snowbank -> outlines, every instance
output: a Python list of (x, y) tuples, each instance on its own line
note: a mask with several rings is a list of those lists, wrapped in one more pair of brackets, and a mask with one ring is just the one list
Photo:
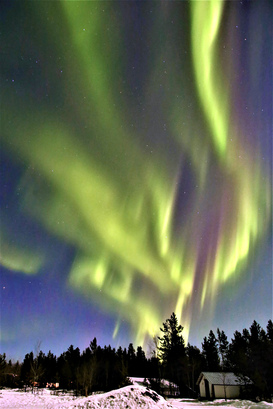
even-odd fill
[(273, 409), (273, 403), (259, 402), (261, 403), (254, 403), (249, 401), (231, 400), (226, 401), (222, 400), (218, 400), (211, 402), (199, 402), (195, 400), (179, 399), (170, 399), (167, 401), (155, 392), (139, 385), (131, 385), (123, 388), (99, 395), (94, 395), (87, 397), (75, 397), (67, 395), (51, 395), (50, 391), (46, 389), (41, 390), (37, 395), (30, 392), (24, 392), (17, 390), (0, 390), (0, 408), (7, 409), (111, 409), (175, 409), (212, 409), (213, 406), (216, 409)]
[(76, 409), (134, 409), (138, 408), (149, 409), (169, 409), (174, 407), (171, 404), (165, 401), (164, 398), (159, 395), (155, 392), (144, 387), (136, 385), (131, 385), (123, 388), (99, 395), (94, 395), (87, 397), (74, 397), (65, 395), (61, 396), (51, 395), (49, 391), (43, 389), (41, 394), (33, 394), (30, 392), (24, 392), (13, 390), (4, 390), (0, 391), (0, 408), (11, 409), (69, 409), (75, 408)]

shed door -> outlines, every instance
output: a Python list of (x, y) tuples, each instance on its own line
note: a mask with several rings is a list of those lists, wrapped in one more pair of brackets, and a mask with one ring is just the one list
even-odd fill
[(206, 397), (207, 399), (211, 399), (210, 398), (209, 383), (207, 379), (203, 380), (205, 381), (205, 385)]
[(215, 393), (214, 384), (212, 384), (212, 399), (215, 399)]

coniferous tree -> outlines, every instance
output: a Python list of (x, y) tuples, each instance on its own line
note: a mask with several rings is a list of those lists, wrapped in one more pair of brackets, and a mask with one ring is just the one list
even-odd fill
[(6, 367), (7, 366), (6, 359), (6, 354), (4, 353), (5, 354), (0, 354), (0, 384), (1, 386), (4, 382)]
[(80, 365), (80, 351), (78, 347), (74, 349), (74, 345), (70, 345), (68, 349), (65, 354), (65, 359), (69, 368), (69, 380), (68, 388), (71, 389), (75, 389), (77, 392), (78, 388), (79, 367)]
[(6, 372), (9, 374), (6, 379), (5, 386), (12, 388), (17, 388), (20, 386), (20, 382), (21, 366), (19, 362), (13, 363), (10, 359), (9, 361), (6, 368)]
[(122, 348), (123, 347), (119, 347), (116, 353), (117, 355), (118, 360), (120, 364), (120, 370), (124, 379), (127, 376), (128, 372), (128, 368), (126, 356), (127, 355), (126, 350), (125, 348), (125, 352)]
[(33, 366), (32, 369), (33, 377), (35, 380), (37, 388), (38, 387), (46, 386), (45, 385), (45, 380), (44, 378), (46, 365), (45, 362), (45, 355), (41, 349), (38, 354), (38, 352), (37, 352), (35, 357), (34, 358)]
[(225, 335), (224, 331), (220, 331), (218, 327), (217, 329), (217, 336), (218, 348), (220, 360), (220, 366), (222, 371), (227, 371), (229, 368), (228, 355), (228, 351), (229, 343), (226, 334)]
[(249, 375), (255, 383), (257, 389), (257, 393), (263, 396), (269, 392), (270, 386), (267, 379), (267, 375), (269, 368), (269, 364), (268, 360), (269, 356), (269, 346), (268, 339), (265, 332), (257, 322), (254, 320), (250, 328), (249, 345)]
[(50, 351), (49, 351), (44, 361), (44, 373), (43, 375), (44, 383), (56, 383), (57, 381), (56, 375), (57, 369), (57, 360), (55, 355)]
[(219, 371), (220, 369), (220, 361), (218, 353), (217, 342), (215, 335), (212, 330), (210, 330), (208, 338), (206, 337), (205, 336), (202, 345), (202, 353), (204, 357), (205, 361), (206, 368), (204, 368), (208, 371)]
[(147, 361), (144, 350), (143, 350), (141, 346), (138, 346), (137, 349), (135, 361), (135, 367), (134, 372), (135, 370), (135, 376), (139, 376), (138, 377), (145, 375), (143, 376), (146, 376), (147, 365)]
[(23, 381), (25, 385), (29, 386), (31, 381), (31, 364), (33, 361), (33, 352), (29, 352), (31, 353), (26, 354), (23, 361), (21, 369), (21, 378)]
[(270, 342), (273, 344), (273, 324), (272, 320), (269, 320), (267, 326), (267, 336)]
[(72, 375), (70, 366), (68, 361), (66, 358), (66, 354), (64, 351), (57, 359), (57, 370), (59, 382), (62, 389), (71, 389), (71, 381)]
[(188, 343), (187, 350), (186, 348), (188, 360), (188, 384), (189, 388), (192, 392), (192, 396), (196, 396), (197, 392), (197, 388), (196, 383), (200, 373), (203, 370), (204, 366), (204, 359), (199, 349), (195, 346), (193, 346)]
[(268, 369), (267, 374), (268, 392), (268, 397), (270, 393), (271, 397), (273, 394), (273, 325), (272, 320), (269, 320), (267, 326), (267, 334), (266, 332), (267, 340), (267, 344), (268, 346), (267, 351), (267, 355)]
[(187, 359), (185, 346), (184, 339), (182, 335), (183, 327), (178, 324), (178, 320), (174, 312), (171, 317), (164, 322), (163, 327), (159, 329), (163, 332), (163, 337), (158, 337), (159, 341), (159, 345), (158, 349), (159, 353), (159, 358), (162, 362), (163, 368), (163, 375), (168, 379), (178, 385), (181, 393), (185, 394), (185, 390), (187, 371)]
[(128, 372), (129, 376), (135, 376), (135, 368), (136, 358), (135, 351), (134, 347), (132, 343), (130, 343), (128, 347), (127, 356), (128, 368)]
[(247, 354), (248, 344), (246, 337), (241, 333), (239, 331), (235, 331), (234, 335), (229, 346), (228, 357), (229, 355), (229, 362), (233, 371), (238, 375), (245, 376), (248, 372), (248, 358)]
[(35, 357), (32, 351), (28, 354), (26, 354), (23, 362), (21, 372), (23, 378), (24, 378), (26, 386), (31, 386), (33, 387), (37, 385), (43, 372), (44, 372), (42, 362), (43, 358), (43, 354), (41, 351), (38, 355), (37, 351)]
[(83, 351), (80, 362), (79, 379), (80, 387), (83, 394), (86, 396), (94, 390), (96, 375), (97, 367), (96, 356), (95, 356), (97, 348), (97, 342), (95, 337), (94, 340), (90, 342), (90, 346)]

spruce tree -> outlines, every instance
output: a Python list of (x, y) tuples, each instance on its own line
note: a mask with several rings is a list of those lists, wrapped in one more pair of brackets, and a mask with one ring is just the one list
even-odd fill
[(163, 366), (163, 375), (169, 380), (179, 385), (181, 393), (185, 389), (187, 366), (187, 360), (184, 339), (182, 335), (183, 327), (178, 324), (178, 320), (174, 312), (171, 316), (163, 325), (163, 328), (159, 328), (163, 333), (163, 337), (158, 337), (159, 341), (158, 354)]
[(218, 327), (217, 330), (217, 336), (218, 348), (220, 359), (220, 366), (222, 371), (227, 371), (229, 368), (228, 356), (228, 352), (229, 342), (228, 342), (226, 334), (225, 335), (224, 331), (220, 331)]
[(193, 397), (196, 396), (197, 392), (195, 392), (199, 389), (196, 384), (196, 383), (201, 371), (204, 369), (204, 359), (199, 349), (195, 346), (193, 346), (188, 343), (187, 349), (186, 349), (188, 360), (188, 384), (190, 391), (191, 389), (191, 394)]
[(208, 337), (209, 338), (205, 337), (202, 344), (202, 353), (205, 359), (206, 365), (206, 370), (211, 371), (219, 371), (220, 369), (220, 361), (218, 353), (217, 342), (215, 335), (211, 329)]

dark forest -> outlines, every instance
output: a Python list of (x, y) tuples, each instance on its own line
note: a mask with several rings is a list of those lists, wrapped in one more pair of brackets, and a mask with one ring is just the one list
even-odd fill
[(96, 391), (107, 391), (121, 387), (130, 383), (129, 377), (141, 377), (146, 378), (153, 389), (160, 393), (160, 379), (167, 379), (175, 383), (179, 388), (181, 397), (198, 397), (196, 382), (201, 371), (224, 372), (233, 372), (241, 378), (251, 380), (251, 386), (242, 398), (254, 399), (258, 396), (264, 399), (270, 398), (273, 393), (273, 322), (269, 320), (265, 331), (255, 320), (249, 329), (245, 329), (241, 332), (235, 331), (230, 343), (224, 331), (217, 329), (216, 335), (212, 330), (203, 338), (202, 350), (190, 344), (185, 345), (183, 334), (183, 328), (179, 323), (174, 313), (165, 321), (160, 329), (161, 335), (154, 340), (148, 357), (141, 346), (135, 348), (131, 342), (128, 347), (115, 349), (110, 346), (99, 347), (96, 337), (91, 341), (89, 346), (83, 351), (72, 345), (57, 358), (50, 350), (46, 355), (41, 349), (41, 343), (37, 344), (35, 350), (26, 354), (22, 363), (18, 362), (7, 361), (5, 353), (0, 355), (0, 387), (25, 388), (30, 387), (34, 390), (40, 387), (48, 387), (66, 390), (73, 390), (76, 395), (88, 395)]

